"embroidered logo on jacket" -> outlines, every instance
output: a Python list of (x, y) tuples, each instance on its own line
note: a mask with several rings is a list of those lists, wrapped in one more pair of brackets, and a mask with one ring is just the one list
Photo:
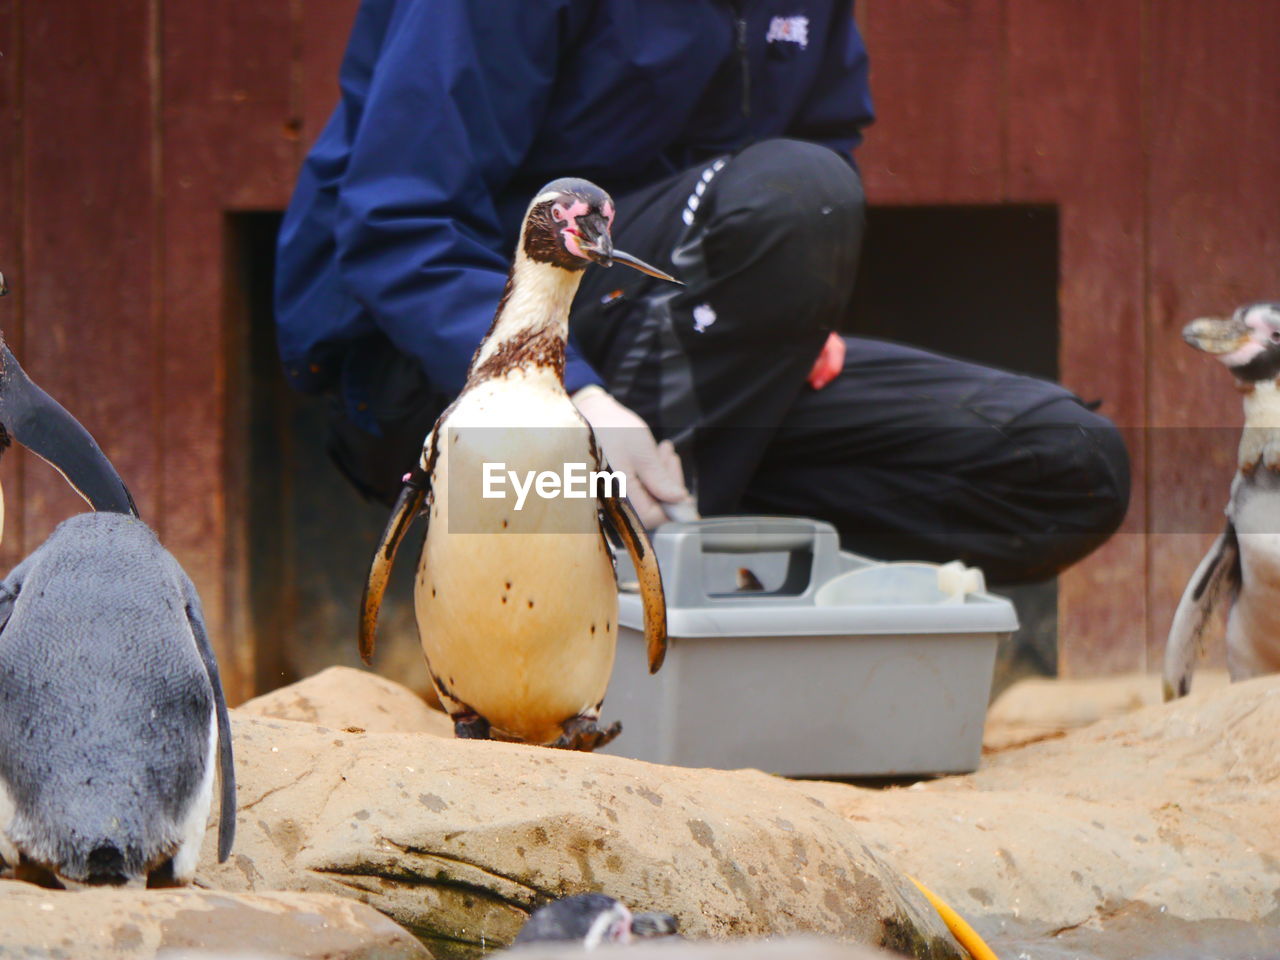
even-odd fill
[(808, 41), (809, 18), (805, 16), (792, 16), (788, 17), (776, 16), (771, 19), (766, 38), (768, 42), (785, 42), (798, 44), (802, 49), (807, 47)]

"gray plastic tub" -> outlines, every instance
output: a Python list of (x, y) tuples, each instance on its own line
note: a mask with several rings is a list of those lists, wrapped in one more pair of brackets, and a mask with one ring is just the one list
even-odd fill
[[(752, 767), (786, 775), (889, 776), (966, 772), (977, 768), (997, 642), (1018, 627), (1011, 603), (983, 591), (949, 592), (938, 587), (938, 568), (930, 564), (883, 564), (839, 550), (836, 529), (823, 522), (798, 518), (738, 517), (665, 525), (652, 536), (667, 591), (669, 642), (666, 664), (656, 676), (647, 672), (640, 598), (626, 586), (633, 573), (620, 557), (619, 646), (602, 719), (623, 721), (623, 733), (605, 752), (666, 764), (724, 768)], [(749, 568), (765, 589), (745, 592), (736, 587), (739, 568)]]

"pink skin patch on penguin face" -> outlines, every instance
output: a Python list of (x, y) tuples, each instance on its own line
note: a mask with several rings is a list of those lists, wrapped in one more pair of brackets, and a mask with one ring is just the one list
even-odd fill
[(1272, 311), (1263, 307), (1255, 307), (1246, 314), (1244, 321), (1251, 333), (1250, 341), (1228, 354), (1219, 356), (1221, 362), (1230, 367), (1244, 366), (1269, 347), (1280, 342), (1280, 332), (1266, 318)]
[(1227, 354), (1220, 355), (1217, 359), (1228, 367), (1244, 366), (1265, 349), (1262, 345), (1252, 340), (1243, 346)]
[(581, 248), (578, 241), (581, 235), (576, 223), (577, 217), (587, 214), (590, 208), (586, 201), (575, 198), (570, 204), (565, 204), (558, 202), (552, 205), (552, 215), (555, 220), (565, 224), (560, 230), (565, 248), (573, 255), (585, 260), (590, 259)]

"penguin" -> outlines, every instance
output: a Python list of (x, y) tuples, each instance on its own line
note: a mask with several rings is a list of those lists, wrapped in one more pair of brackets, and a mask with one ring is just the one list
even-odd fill
[(528, 919), (512, 943), (513, 948), (538, 943), (577, 943), (586, 951), (602, 945), (630, 943), (635, 938), (678, 938), (678, 920), (671, 914), (655, 912), (634, 914), (620, 901), (601, 893), (585, 893), (558, 899), (537, 909)]
[(212, 798), (215, 764), (222, 786), (218, 852), (220, 861), (228, 857), (234, 834), (234, 777), (227, 710), (195, 587), (141, 519), (126, 486), (93, 439), (73, 417), (28, 378), (0, 336), (0, 452), (14, 439), (52, 463), (97, 512), (70, 517), (0, 583), (0, 874), (63, 888), (98, 884), (175, 885), (192, 880)]
[(211, 804), (216, 770), (221, 774), (218, 861), (227, 859), (234, 836), (234, 775), (227, 709), (196, 590), (183, 570), (142, 521), (125, 513), (84, 513), (67, 519), (0, 584), (0, 855), (18, 878), (69, 888), (91, 885), (172, 886), (193, 880)]
[(1182, 337), (1194, 348), (1217, 357), (1235, 377), (1243, 398), (1245, 422), (1238, 450), (1238, 469), (1231, 486), (1224, 528), (1194, 572), (1175, 611), (1166, 646), (1163, 675), (1165, 700), (1186, 695), (1207, 623), (1218, 605), (1229, 607), (1226, 635), (1228, 671), (1233, 682), (1280, 670), (1280, 384), (1280, 302), (1257, 302), (1238, 308), (1230, 318), (1200, 318), (1185, 326)]
[(373, 557), (361, 606), (359, 649), (366, 664), (374, 652), (377, 615), (394, 558), (411, 520), (420, 513), (427, 519), (415, 588), (415, 616), (431, 679), (461, 738), (490, 738), (590, 751), (612, 740), (622, 728), (616, 723), (603, 730), (597, 724), (613, 662), (617, 630), (617, 584), (610, 542), (628, 549), (640, 583), (650, 672), (660, 669), (667, 643), (665, 603), (660, 572), (644, 527), (618, 484), (597, 486), (593, 497), (566, 497), (488, 498), (483, 486), (490, 466), (501, 463), (514, 477), (561, 471), (573, 463), (598, 474), (609, 470), (592, 431), (564, 389), (563, 371), (570, 305), (586, 265), (621, 263), (665, 281), (679, 281), (612, 246), (613, 202), (603, 190), (586, 180), (565, 177), (542, 188), (528, 206), (513, 264), (492, 326), (474, 354), (463, 390), (437, 421), (404, 485)]

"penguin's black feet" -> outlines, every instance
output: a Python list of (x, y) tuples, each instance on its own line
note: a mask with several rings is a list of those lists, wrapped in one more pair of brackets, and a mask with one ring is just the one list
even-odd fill
[(455, 736), (460, 739), (491, 739), (490, 722), (475, 712), (453, 716)]
[(147, 889), (179, 887), (183, 885), (175, 875), (173, 858), (170, 857), (150, 872), (145, 880)]
[(597, 727), (597, 718), (579, 715), (565, 722), (562, 726), (564, 732), (562, 736), (548, 746), (555, 748), (590, 752), (609, 743), (621, 732), (622, 726), (620, 722), (616, 721), (603, 731)]
[(44, 866), (33, 862), (22, 856), (19, 863), (13, 867), (11, 878), (49, 889), (65, 889), (65, 886), (52, 871)]

